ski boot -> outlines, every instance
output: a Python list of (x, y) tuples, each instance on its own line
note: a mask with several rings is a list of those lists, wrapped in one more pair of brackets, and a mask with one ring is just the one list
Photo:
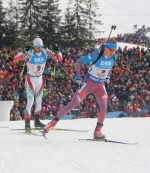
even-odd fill
[(30, 119), (26, 120), (25, 121), (25, 132), (27, 133), (31, 133), (31, 132)]
[(105, 140), (105, 134), (104, 136), (101, 132), (101, 128), (103, 127), (103, 124), (97, 122), (97, 125), (94, 132), (94, 139), (99, 140)]
[(47, 133), (54, 127), (59, 120), (56, 116), (52, 121), (51, 121), (45, 126), (44, 131)]
[(35, 117), (34, 124), (35, 128), (44, 128), (46, 125), (40, 122), (40, 116), (39, 115), (35, 115)]
[(42, 134), (45, 139), (47, 140), (46, 133), (48, 133), (56, 124), (59, 120), (56, 116), (52, 121), (51, 121), (45, 126), (44, 131), (41, 131)]

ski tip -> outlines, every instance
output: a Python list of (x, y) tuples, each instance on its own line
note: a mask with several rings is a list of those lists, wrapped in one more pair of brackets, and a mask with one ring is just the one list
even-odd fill
[(46, 139), (44, 140), (48, 140), (48, 139), (46, 135), (45, 131), (39, 131), (43, 134), (41, 135)]

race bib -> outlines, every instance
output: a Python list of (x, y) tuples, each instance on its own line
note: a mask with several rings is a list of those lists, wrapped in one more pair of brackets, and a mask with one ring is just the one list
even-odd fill
[(40, 65), (32, 64), (28, 63), (27, 69), (27, 73), (33, 76), (38, 76), (42, 75), (45, 67), (45, 64), (38, 64)]
[(88, 72), (88, 73), (97, 78), (105, 79), (107, 77), (110, 70), (111, 69), (104, 69), (95, 67), (97, 66), (94, 66), (90, 67), (90, 68)]

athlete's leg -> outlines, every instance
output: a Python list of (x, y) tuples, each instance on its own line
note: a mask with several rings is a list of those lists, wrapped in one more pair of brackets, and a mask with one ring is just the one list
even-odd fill
[(42, 77), (39, 77), (35, 80), (37, 80), (35, 86), (35, 100), (36, 106), (35, 111), (35, 115), (41, 115), (41, 110), (42, 102), (43, 90), (44, 86), (44, 82)]
[(35, 112), (35, 117), (34, 126), (37, 127), (45, 127), (45, 124), (41, 123), (40, 120), (41, 111), (42, 101), (43, 92), (44, 84), (43, 77), (41, 76), (37, 78), (35, 82), (35, 101), (36, 105)]
[(93, 92), (96, 98), (98, 103), (99, 103), (100, 107), (100, 111), (98, 115), (98, 120), (94, 133), (94, 138), (97, 139), (104, 139), (105, 137), (106, 136), (101, 133), (101, 128), (102, 130), (104, 120), (106, 116), (107, 110), (107, 105), (108, 97), (104, 84), (99, 84), (95, 86), (94, 92)]
[(34, 102), (34, 96), (35, 88), (34, 84), (33, 84), (31, 79), (30, 76), (27, 76), (26, 79), (26, 87), (27, 99), (27, 103), (26, 107), (24, 111), (24, 118), (25, 120), (29, 120), (31, 116), (31, 109)]
[(89, 84), (88, 80), (86, 83), (83, 83), (82, 87), (75, 93), (72, 99), (68, 104), (69, 105), (67, 105), (60, 110), (60, 112), (55, 116), (59, 119), (60, 119), (65, 116), (68, 112), (78, 105), (79, 105), (82, 100), (91, 92), (92, 88), (93, 87)]
[(27, 103), (26, 107), (24, 111), (25, 127), (26, 132), (30, 132), (31, 128), (30, 124), (31, 110), (32, 106), (34, 102), (34, 95), (35, 87), (33, 83), (32, 84), (32, 80), (29, 75), (28, 77), (27, 75), (26, 80), (26, 85), (27, 99)]
[(67, 105), (60, 110), (60, 111), (52, 121), (44, 128), (45, 130), (45, 132), (48, 132), (49, 131), (55, 126), (59, 119), (60, 119), (65, 116), (68, 112), (81, 103), (79, 102), (83, 100), (82, 99), (86, 97), (90, 92), (92, 92), (93, 87), (89, 80), (87, 80), (86, 83), (83, 83), (82, 87), (75, 93), (71, 101), (72, 102), (67, 103), (69, 104)]
[(104, 84), (100, 84), (102, 85), (97, 85), (94, 92), (93, 92), (95, 96), (100, 107), (100, 111), (98, 115), (98, 122), (102, 124), (103, 124), (104, 121), (107, 113), (107, 107), (108, 97)]

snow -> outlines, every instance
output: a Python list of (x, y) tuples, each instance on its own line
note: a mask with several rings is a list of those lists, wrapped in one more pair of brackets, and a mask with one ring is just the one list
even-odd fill
[[(150, 118), (114, 118), (110, 119), (106, 119), (104, 123), (105, 124), (102, 131), (108, 139), (129, 142), (140, 142), (136, 145), (126, 145), (110, 143), (83, 141), (77, 140), (84, 138), (92, 138), (97, 119), (60, 120), (56, 126), (56, 128), (63, 128), (83, 130), (90, 130), (87, 132), (77, 132), (55, 131), (50, 131), (46, 137), (50, 138), (46, 141), (42, 136), (36, 136), (26, 135), (9, 129), (16, 128), (24, 128), (24, 121), (18, 121), (0, 122), (0, 127), (10, 127), (8, 128), (0, 128), (0, 173), (75, 173), (142, 173), (148, 173), (150, 169), (149, 159), (150, 161)], [(144, 0), (128, 0), (124, 1), (116, 0), (98, 0), (100, 11), (99, 11), (102, 15), (101, 19), (103, 23), (101, 29), (106, 31), (105, 33), (100, 35), (100, 37), (107, 37), (110, 31), (111, 25), (116, 25), (117, 29), (113, 31), (111, 36), (116, 36), (117, 34), (132, 33), (134, 32), (134, 26), (136, 23), (139, 29), (143, 26), (141, 25), (150, 26), (149, 19), (149, 11), (150, 1)], [(60, 6), (63, 10), (66, 6), (67, 0), (60, 0)], [(43, 123), (47, 124), (49, 120), (43, 120)], [(34, 123), (32, 120), (31, 122), (32, 128)]]
[[(134, 44), (125, 43), (121, 42), (117, 42), (118, 47), (119, 47), (123, 50), (125, 47), (126, 45), (128, 49), (131, 48), (135, 47), (135, 48), (139, 47), (140, 49), (143, 48), (145, 49), (143, 50), (147, 50), (147, 47), (141, 46)], [(96, 46), (97, 50), (100, 46), (98, 45)]]
[[(41, 136), (34, 136), (23, 134), (18, 131), (9, 130), (15, 128), (24, 128), (24, 121), (18, 121), (0, 122), (0, 127), (5, 127), (9, 126), (9, 128), (0, 128), (0, 173), (44, 173), (48, 172), (57, 173), (98, 173), (102, 172), (109, 173), (125, 173), (129, 172), (136, 173), (148, 173), (150, 169), (149, 158), (150, 160), (150, 129), (149, 131), (150, 118), (111, 118), (105, 120), (104, 126), (102, 131), (108, 139), (129, 142), (140, 142), (136, 145), (127, 145), (101, 142), (81, 141), (77, 139), (92, 138), (97, 119), (86, 119), (64, 120), (60, 120), (56, 126), (56, 128), (86, 130), (90, 130), (87, 132), (77, 132), (55, 131), (51, 131), (47, 134), (48, 140), (46, 140)], [(42, 122), (46, 124), (50, 121), (44, 119)], [(32, 128), (34, 123), (32, 120), (31, 122)]]
[(140, 49), (143, 48), (144, 48), (146, 51), (147, 47), (141, 46), (134, 44), (124, 43), (118, 42), (117, 45), (118, 43), (118, 47), (120, 47), (122, 49), (126, 48), (125, 47), (126, 45), (128, 49), (131, 48), (136, 47), (134, 48), (139, 47)]

